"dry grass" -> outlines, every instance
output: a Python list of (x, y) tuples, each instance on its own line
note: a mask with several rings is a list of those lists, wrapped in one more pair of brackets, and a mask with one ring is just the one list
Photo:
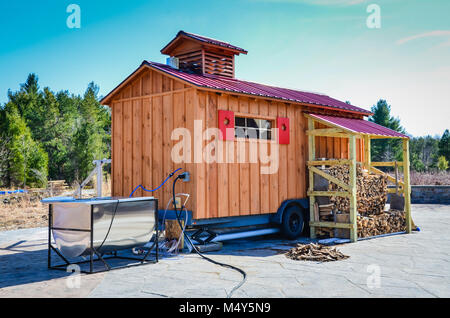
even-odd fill
[[(110, 175), (108, 175), (105, 181), (105, 177), (103, 178), (102, 189), (102, 196), (108, 197), (106, 196), (111, 196), (112, 191), (111, 180)], [(93, 188), (96, 189), (96, 187)]]
[[(3, 201), (7, 196), (0, 196), (0, 231), (13, 230), (27, 228), (32, 228), (46, 226), (48, 225), (48, 205), (40, 203), (40, 198), (33, 198), (33, 196), (29, 194), (19, 194), (21, 195), (16, 195), (12, 198), (10, 203), (4, 203)], [(109, 175), (104, 179), (102, 191), (103, 196), (111, 196), (111, 179)], [(60, 196), (60, 195), (69, 196), (73, 195), (75, 188), (63, 192), (54, 194)], [(95, 190), (95, 180), (93, 187)]]
[(450, 185), (450, 172), (418, 172), (412, 171), (411, 174), (411, 184), (414, 185)]
[(16, 201), (6, 204), (0, 201), (0, 231), (39, 227), (48, 225), (48, 206), (40, 202), (39, 200), (31, 201), (29, 197), (23, 196), (22, 198)]
[[(410, 175), (411, 181), (411, 185), (450, 185), (450, 172), (446, 171), (447, 172), (421, 172), (411, 171)], [(403, 174), (399, 171), (399, 179), (403, 181)], [(395, 177), (395, 175), (392, 171), (388, 173), (393, 177)]]

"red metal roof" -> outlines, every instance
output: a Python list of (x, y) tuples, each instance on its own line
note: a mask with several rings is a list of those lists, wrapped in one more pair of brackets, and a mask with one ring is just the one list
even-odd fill
[(203, 75), (184, 72), (173, 68), (167, 65), (148, 61), (142, 63), (149, 66), (186, 81), (194, 85), (211, 89), (245, 94), (262, 97), (274, 98), (289, 102), (295, 102), (312, 104), (334, 108), (336, 109), (360, 113), (364, 115), (370, 115), (371, 112), (335, 99), (325, 95), (277, 87), (225, 77), (213, 75)]
[(222, 41), (211, 38), (206, 37), (199, 35), (183, 31), (179, 31), (173, 40), (166, 45), (161, 51), (162, 52), (175, 41), (178, 37), (183, 35), (190, 38), (201, 42), (219, 46), (230, 49), (238, 51), (244, 54), (248, 53), (249, 52), (241, 48)]
[(369, 121), (361, 119), (346, 118), (340, 117), (331, 116), (314, 114), (309, 114), (310, 116), (319, 120), (324, 121), (334, 126), (337, 126), (356, 133), (360, 133), (364, 134), (384, 136), (388, 137), (405, 138), (409, 138), (408, 136), (393, 130)]

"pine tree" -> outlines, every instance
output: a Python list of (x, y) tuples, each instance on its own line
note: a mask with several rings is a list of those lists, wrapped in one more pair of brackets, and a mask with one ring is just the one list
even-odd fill
[(78, 109), (82, 99), (78, 96), (71, 96), (68, 91), (61, 91), (56, 94), (56, 98), (59, 110), (59, 130), (58, 130), (60, 142), (60, 146), (58, 149), (57, 157), (54, 161), (57, 167), (50, 167), (52, 168), (50, 176), (55, 179), (62, 179), (67, 181), (70, 183), (74, 180), (74, 176), (76, 163), (72, 157), (74, 145), (74, 136), (77, 130), (77, 124), (80, 120), (80, 115)]
[[(372, 151), (371, 152), (373, 161), (385, 161), (402, 160), (402, 144), (401, 140), (395, 139), (378, 139), (372, 141), (371, 146)], [(368, 120), (380, 125), (402, 133), (406, 132), (400, 124), (400, 119), (390, 116), (391, 106), (387, 104), (386, 100), (380, 99), (371, 109), (373, 115)]]
[(80, 105), (80, 110), (81, 118), (76, 132), (73, 139), (73, 153), (72, 157), (74, 161), (74, 170), (76, 181), (82, 181), (94, 167), (92, 161), (96, 159), (101, 159), (107, 155), (108, 151), (108, 146), (104, 142), (108, 140), (105, 128), (105, 122), (103, 106), (98, 102), (98, 88), (92, 81), (88, 86)]
[(15, 106), (10, 104), (8, 108), (10, 110), (6, 116), (7, 126), (7, 133), (10, 139), (7, 146), (10, 154), (9, 163), (9, 185), (26, 187), (27, 186), (42, 186), (46, 184), (48, 159), (47, 155), (39, 142), (33, 140), (30, 129), (26, 125), (24, 119), (20, 116), (19, 112)]
[(0, 187), (6, 187), (10, 182), (9, 168), (10, 164), (10, 160), (11, 154), (8, 146), (9, 144), (10, 139), (5, 132), (0, 132)]
[(0, 185), (44, 183), (47, 176), (51, 179), (63, 179), (70, 183), (84, 179), (93, 167), (92, 161), (96, 159), (109, 158), (111, 141), (110, 130), (111, 117), (109, 109), (98, 102), (98, 88), (94, 83), (90, 83), (83, 97), (72, 95), (67, 91), (62, 91), (55, 94), (47, 87), (41, 90), (39, 86), (38, 77), (34, 74), (30, 74), (17, 92), (8, 91), (9, 102), (0, 107)]
[(440, 156), (444, 156), (447, 161), (450, 161), (450, 133), (448, 129), (446, 129), (439, 142), (439, 146), (438, 144), (439, 150), (439, 154)]
[(33, 73), (28, 75), (26, 82), (20, 85), (20, 90), (13, 93), (10, 91), (8, 91), (9, 102), (10, 100), (16, 106), (18, 111), (21, 117), (25, 118), (28, 126), (33, 130), (34, 127), (43, 124), (38, 116), (43, 112), (39, 108), (42, 97), (39, 92), (38, 76)]
[(43, 112), (38, 116), (42, 122), (41, 127), (35, 127), (35, 130), (33, 134), (35, 138), (41, 142), (49, 158), (49, 176), (53, 179), (60, 179), (62, 176), (61, 169), (68, 154), (67, 150), (66, 139), (68, 136), (59, 108), (59, 104), (56, 98), (49, 88), (45, 88), (42, 93), (42, 103), (40, 108)]

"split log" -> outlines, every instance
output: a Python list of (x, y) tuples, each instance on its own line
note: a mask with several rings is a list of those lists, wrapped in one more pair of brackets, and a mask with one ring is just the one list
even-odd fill
[[(356, 180), (357, 192), (357, 210), (360, 215), (371, 215), (383, 213), (387, 198), (387, 177), (370, 173), (362, 169), (361, 165), (357, 163), (357, 176)], [(328, 171), (329, 174), (349, 185), (349, 165), (339, 165), (331, 167)], [(350, 202), (349, 198), (337, 197), (331, 197), (330, 200), (334, 205), (334, 210), (343, 213), (349, 213), (350, 209)], [(330, 182), (329, 189), (331, 191), (342, 191), (344, 190), (337, 185)]]
[(358, 237), (368, 237), (385, 234), (400, 232), (406, 231), (406, 221), (405, 212), (401, 211), (387, 211), (383, 213), (378, 215), (364, 216), (357, 216), (358, 233)]
[(304, 245), (300, 244), (296, 247), (288, 251), (285, 255), (289, 258), (296, 260), (303, 260), (310, 261), (325, 262), (341, 260), (349, 258), (349, 256), (345, 255), (339, 251), (335, 248), (328, 247), (320, 244), (311, 243)]
[[(398, 211), (384, 211), (387, 199), (387, 178), (384, 176), (370, 173), (362, 168), (358, 163), (356, 168), (357, 204), (358, 217), (357, 215), (358, 237), (365, 237), (404, 231), (406, 222), (404, 212)], [(331, 205), (325, 204), (316, 206), (319, 216), (320, 221), (330, 221), (340, 223), (350, 223), (349, 212), (350, 214), (350, 202), (349, 198), (339, 197), (330, 197)], [(323, 228), (316, 227), (316, 235), (319, 237), (335, 237), (350, 238), (350, 230), (346, 229)], [(349, 165), (338, 165), (327, 168), (327, 173), (349, 185)], [(344, 190), (334, 183), (330, 182), (328, 187), (330, 191), (342, 191)]]
[[(357, 233), (360, 238), (392, 233), (401, 232), (406, 231), (406, 223), (405, 212), (399, 211), (386, 211), (381, 214), (368, 216), (357, 215)], [(347, 229), (335, 229), (335, 237), (344, 238), (350, 238), (350, 231)], [(336, 222), (344, 223), (348, 223), (350, 219), (348, 214), (336, 214)]]
[(336, 236), (334, 234), (334, 230), (333, 228), (323, 227), (316, 227), (316, 236), (320, 238), (324, 238), (332, 237)]

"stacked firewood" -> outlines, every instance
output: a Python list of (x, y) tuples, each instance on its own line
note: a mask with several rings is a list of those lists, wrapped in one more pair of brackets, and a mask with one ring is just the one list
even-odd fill
[(316, 231), (316, 236), (319, 238), (324, 238), (322, 237), (331, 238), (335, 237), (335, 230), (334, 228), (324, 227), (318, 227), (314, 230)]
[(319, 205), (318, 202), (315, 202), (314, 208), (315, 218), (316, 220), (327, 221), (331, 221), (333, 218), (333, 212), (334, 204), (329, 204)]
[[(394, 210), (385, 211), (381, 214), (366, 216), (357, 215), (357, 233), (358, 237), (368, 237), (391, 233), (401, 232), (406, 230), (406, 223), (405, 212)], [(350, 238), (350, 231), (347, 229), (335, 229), (334, 233), (332, 233), (320, 232), (323, 236), (345, 238)], [(349, 223), (350, 219), (349, 214), (336, 214), (336, 221), (339, 223)]]
[(357, 216), (357, 227), (358, 237), (367, 237), (390, 233), (401, 232), (406, 230), (406, 223), (405, 212), (401, 211), (391, 210), (378, 215), (364, 216)]
[[(319, 205), (316, 201), (314, 207), (315, 218), (316, 220), (325, 221), (333, 221), (334, 217), (333, 208), (334, 210), (334, 203), (328, 204)], [(327, 228), (323, 227), (325, 228), (316, 228), (316, 235), (320, 237), (322, 236), (333, 237), (334, 237), (334, 229), (332, 228)]]
[(300, 244), (296, 247), (288, 251), (285, 255), (289, 258), (295, 260), (303, 260), (310, 261), (325, 262), (341, 260), (349, 258), (349, 256), (345, 255), (339, 251), (335, 248), (333, 248), (313, 243), (302, 245)]
[[(357, 227), (358, 237), (367, 237), (385, 234), (405, 231), (406, 227), (405, 212), (392, 210), (384, 212), (387, 199), (387, 178), (381, 175), (371, 174), (366, 171), (358, 164), (356, 169), (357, 201)], [(323, 221), (342, 223), (349, 223), (350, 202), (349, 198), (341, 197), (330, 197), (331, 205), (315, 205), (316, 219)], [(319, 237), (333, 237), (350, 238), (350, 231), (346, 229), (322, 228), (316, 228), (316, 235)], [(349, 167), (346, 165), (340, 165), (329, 168), (327, 172), (331, 175), (349, 185)], [(329, 182), (329, 191), (342, 191), (344, 190), (334, 183)]]
[(66, 182), (65, 180), (52, 180), (47, 182), (47, 190), (50, 194), (50, 196), (56, 196), (61, 194), (70, 189), (70, 188)]
[[(374, 215), (383, 213), (387, 198), (387, 178), (384, 176), (374, 174), (370, 174), (366, 171), (363, 170), (360, 164), (358, 164), (356, 170), (357, 174), (356, 178), (357, 188), (357, 210), (360, 215)], [(345, 165), (338, 165), (330, 168), (327, 172), (331, 175), (349, 185), (349, 166)], [(350, 209), (350, 202), (349, 198), (339, 197), (331, 197), (331, 201), (334, 205), (334, 210), (340, 211), (342, 213), (349, 213)], [(330, 182), (329, 187), (329, 191), (342, 191), (344, 190), (334, 183)]]

